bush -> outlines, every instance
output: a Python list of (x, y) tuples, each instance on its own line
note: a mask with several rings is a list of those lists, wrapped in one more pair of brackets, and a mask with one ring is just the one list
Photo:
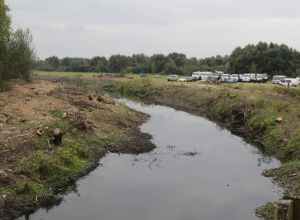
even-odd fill
[(36, 69), (39, 71), (55, 71), (55, 68), (53, 66), (49, 65), (45, 66), (40, 66)]

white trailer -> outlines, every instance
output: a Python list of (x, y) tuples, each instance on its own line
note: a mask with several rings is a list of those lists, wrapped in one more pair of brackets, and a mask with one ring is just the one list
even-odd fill
[(250, 82), (250, 73), (245, 73), (244, 75), (243, 73), (242, 82)]
[(297, 87), (299, 84), (299, 79), (297, 78), (285, 78), (281, 84), (281, 86), (290, 86)]
[(279, 84), (281, 80), (283, 80), (287, 77), (284, 75), (274, 75), (272, 79), (272, 83), (275, 84)]

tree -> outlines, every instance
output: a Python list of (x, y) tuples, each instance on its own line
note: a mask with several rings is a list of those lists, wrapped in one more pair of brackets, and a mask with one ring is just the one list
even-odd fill
[(0, 76), (1, 78), (4, 72), (5, 72), (5, 68), (7, 60), (7, 58), (8, 58), (6, 54), (7, 52), (7, 44), (9, 41), (11, 34), (11, 16), (7, 13), (9, 13), (10, 9), (5, 3), (4, 0), (0, 0)]
[(15, 74), (21, 74), (21, 77), (27, 82), (29, 82), (34, 69), (35, 69), (35, 59), (36, 61), (35, 47), (33, 41), (33, 37), (29, 29), (23, 30), (19, 28), (13, 35), (13, 36), (10, 43), (10, 54), (9, 58), (10, 62), (9, 63), (10, 71)]
[(172, 62), (169, 62), (165, 64), (164, 69), (164, 74), (179, 74), (180, 72), (180, 71), (176, 66), (176, 64)]
[(171, 53), (167, 56), (170, 58), (174, 61), (177, 67), (184, 66), (187, 59), (185, 54), (174, 52), (172, 53)]
[(53, 57), (49, 57), (48, 60), (48, 64), (51, 65), (56, 69), (58, 68), (60, 64), (59, 60), (57, 56), (51, 56)]
[(257, 65), (253, 63), (252, 63), (251, 67), (249, 71), (251, 73), (257, 73)]
[(61, 61), (61, 65), (64, 66), (70, 66), (71, 62), (72, 62), (72, 58), (68, 57), (64, 57)]
[(134, 59), (132, 57), (118, 54), (116, 55), (111, 55), (108, 61), (108, 67), (109, 71), (115, 73), (119, 73), (123, 68), (128, 67), (133, 67), (134, 65)]

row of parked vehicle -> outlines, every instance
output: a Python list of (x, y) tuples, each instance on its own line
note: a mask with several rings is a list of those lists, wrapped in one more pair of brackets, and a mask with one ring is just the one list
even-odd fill
[[(266, 73), (263, 74), (259, 73), (255, 73), (235, 74), (226, 74), (220, 71), (210, 72), (201, 72), (197, 71), (199, 72), (193, 72), (191, 77), (187, 78), (188, 77), (183, 77), (179, 79), (180, 82), (189, 82), (194, 81), (201, 80), (201, 82), (205, 82), (207, 80), (218, 81), (222, 83), (226, 83), (227, 82), (231, 83), (242, 82), (266, 83), (268, 81), (268, 77)], [(168, 81), (177, 81), (179, 76), (175, 75), (169, 75), (167, 78)]]
[(279, 84), (281, 86), (288, 86), (297, 87), (299, 85), (300, 81), (300, 77), (292, 78), (288, 78), (284, 75), (275, 75), (274, 77), (273, 75), (272, 82), (274, 84)]

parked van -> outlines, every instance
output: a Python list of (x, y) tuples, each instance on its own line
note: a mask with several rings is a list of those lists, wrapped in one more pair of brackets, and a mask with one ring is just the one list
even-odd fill
[(239, 77), (238, 82), (242, 82), (242, 80), (243, 74), (238, 74)]
[(285, 79), (287, 77), (283, 75), (274, 75), (272, 79), (272, 83), (275, 84), (279, 84), (280, 81)]
[(210, 72), (201, 72), (201, 80), (207, 80), (210, 76), (211, 75), (213, 74)]
[(239, 75), (237, 74), (232, 74), (230, 78), (231, 79), (235, 79), (238, 83), (239, 77)]
[(265, 74), (255, 73), (251, 73), (250, 76), (250, 81), (256, 83), (262, 83), (263, 81), (263, 75)]
[(201, 72), (197, 71), (198, 72), (193, 72), (192, 75), (192, 77), (196, 77), (199, 81), (201, 78)]
[(250, 82), (250, 73), (245, 73), (244, 75), (243, 73), (242, 82)]
[(230, 75), (228, 74), (222, 74), (221, 77), (221, 82), (228, 81), (230, 77)]
[(299, 84), (299, 79), (297, 78), (285, 78), (281, 84), (281, 86), (290, 86), (297, 87)]
[(268, 80), (268, 75), (265, 73), (262, 74), (263, 83), (266, 83)]
[(177, 81), (178, 79), (178, 75), (168, 75), (167, 80), (170, 81)]

